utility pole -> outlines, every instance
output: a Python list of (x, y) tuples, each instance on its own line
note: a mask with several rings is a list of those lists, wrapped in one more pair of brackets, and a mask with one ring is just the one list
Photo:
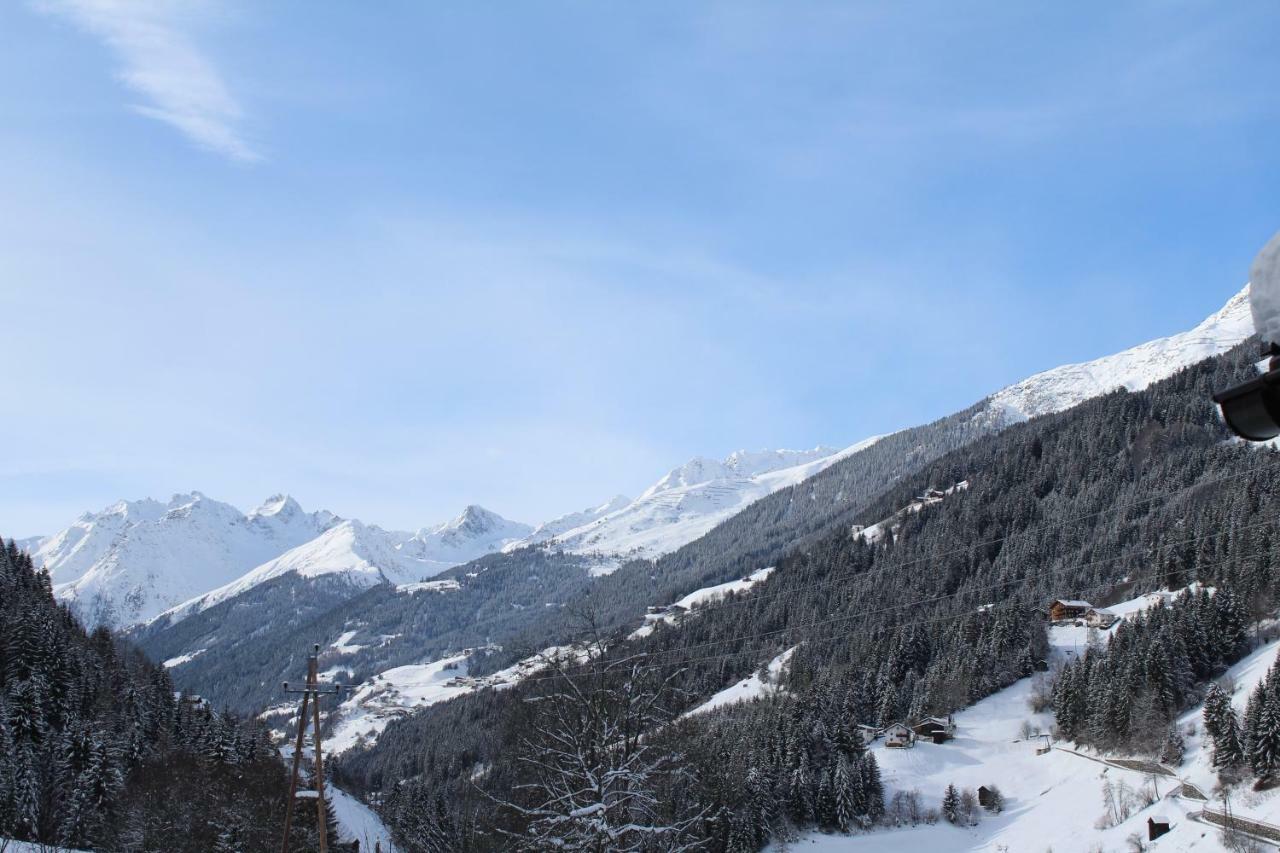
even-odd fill
[[(308, 667), (306, 683), (302, 689), (290, 689), (289, 682), (283, 682), (284, 693), (301, 695), (298, 729), (294, 748), (289, 795), (286, 807), (282, 853), (288, 853), (294, 806), (297, 799), (315, 799), (317, 803), (317, 822), (320, 853), (328, 853), (327, 816), (320, 727), (321, 723), (319, 700), (322, 695), (340, 696), (344, 690), (348, 691), (354, 688), (340, 684), (321, 684), (318, 675), (318, 658), (320, 645), (316, 644), (308, 658)], [(313, 729), (314, 759), (313, 788), (300, 790), (299, 786), (304, 739), (309, 720), (308, 710)]]

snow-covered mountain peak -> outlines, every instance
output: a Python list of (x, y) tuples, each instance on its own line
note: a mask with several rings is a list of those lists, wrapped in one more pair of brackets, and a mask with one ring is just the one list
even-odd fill
[(738, 478), (748, 478), (809, 463), (836, 453), (836, 449), (819, 446), (811, 450), (801, 451), (788, 450), (736, 451), (721, 460), (698, 456), (670, 471), (643, 493), (639, 500), (647, 499), (669, 490), (686, 488), (716, 481)]
[[(878, 441), (878, 435), (838, 452), (824, 447), (801, 451), (788, 450), (738, 451), (719, 461), (700, 456), (671, 471), (633, 501), (617, 506), (609, 504), (545, 524), (523, 544), (550, 540), (555, 544), (574, 553), (655, 557), (674, 550), (695, 539), (760, 498), (812, 476), (837, 461)], [(617, 560), (607, 560), (599, 566), (600, 572), (617, 565)], [(571, 528), (565, 522), (579, 522)]]
[(292, 496), (284, 493), (278, 493), (269, 497), (249, 513), (249, 517), (292, 517), (302, 513), (302, 508)]
[(469, 505), (455, 518), (447, 522), (431, 527), (422, 528), (413, 538), (425, 552), (444, 562), (457, 563), (500, 550), (510, 543), (528, 537), (533, 531), (532, 526), (507, 519), (500, 515), (477, 505)]
[(512, 523), (501, 516), (478, 505), (471, 504), (467, 506), (460, 515), (440, 527), (440, 532), (451, 530), (467, 533), (469, 535), (482, 535), (501, 528)]
[[(451, 521), (419, 530), (416, 534), (388, 530), (353, 519), (334, 519), (322, 532), (215, 589), (193, 596), (163, 613), (172, 623), (247, 591), (268, 580), (291, 574), (310, 579), (322, 577), (339, 578), (357, 587), (368, 587), (384, 581), (399, 585), (420, 581), (461, 563), (501, 550), (505, 545), (529, 535), (531, 528), (473, 504)], [(277, 517), (260, 515), (256, 520)]]
[(32, 543), (32, 560), (49, 570), (58, 596), (72, 605), (85, 621), (120, 627), (148, 619), (164, 609), (232, 579), (268, 559), (319, 535), (333, 523), (332, 514), (301, 512), (249, 517), (234, 507), (196, 491), (173, 495), (166, 503), (151, 499), (117, 502), (97, 513), (86, 513), (63, 530)]
[(1147, 342), (1115, 354), (1084, 363), (1064, 365), (1032, 376), (994, 394), (978, 417), (997, 427), (1070, 408), (1087, 400), (1120, 388), (1137, 391), (1203, 359), (1224, 353), (1254, 333), (1249, 303), (1249, 290), (1248, 286), (1231, 297), (1222, 308), (1188, 331)]

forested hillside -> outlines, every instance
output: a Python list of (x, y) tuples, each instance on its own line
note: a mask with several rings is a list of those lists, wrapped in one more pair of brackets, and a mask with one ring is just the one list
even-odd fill
[[(868, 526), (891, 517), (927, 489), (969, 484), (936, 503), (897, 516), (892, 531), (875, 537), (856, 533), (843, 522), (825, 535), (797, 536), (791, 547), (769, 546), (770, 520), (786, 515), (778, 505), (724, 525), (725, 548), (705, 559), (737, 575), (776, 562), (776, 572), (748, 593), (694, 612), (639, 639), (621, 641), (631, 626), (610, 632), (621, 605), (601, 594), (607, 649), (576, 677), (602, 679), (618, 690), (628, 683), (624, 661), (642, 661), (645, 672), (661, 674), (660, 704), (670, 718), (793, 647), (782, 692), (757, 704), (727, 706), (657, 727), (649, 744), (670, 758), (639, 785), (659, 793), (663, 809), (647, 818), (717, 850), (752, 850), (803, 825), (856, 826), (873, 822), (883, 804), (874, 801), (874, 766), (847, 743), (852, 726), (955, 711), (1031, 673), (1046, 656), (1042, 607), (1053, 597), (1087, 598), (1100, 605), (1152, 589), (1198, 581), (1219, 590), (1202, 617), (1246, 626), (1272, 609), (1280, 495), (1273, 452), (1229, 442), (1209, 395), (1250, 375), (1256, 346), (1246, 344), (1226, 356), (1208, 360), (1140, 393), (1118, 392), (953, 449), (887, 488), (851, 521)], [(527, 837), (548, 831), (530, 813), (529, 793), (547, 789), (534, 764), (521, 759), (521, 719), (575, 688), (571, 678), (546, 676), (501, 693), (490, 691), (449, 702), (388, 727), (373, 750), (347, 756), (342, 768), (350, 781), (388, 794), (388, 814), (410, 850), (484, 848), (507, 832)], [(1134, 698), (1162, 734), (1172, 713), (1249, 642), (1239, 633), (1216, 639), (1231, 646), (1208, 649), (1164, 703), (1159, 684), (1136, 680)], [(625, 820), (627, 809), (602, 794), (606, 825)], [(760, 550), (727, 544), (733, 529)], [(1106, 736), (1129, 742), (1129, 721)], [(749, 524), (754, 517), (767, 533), (758, 539)], [(561, 831), (576, 825), (567, 812)], [(1126, 679), (1143, 678), (1127, 666)]]
[[(278, 847), (287, 787), (282, 762), (262, 728), (216, 711), (202, 701), (178, 697), (165, 670), (114, 639), (105, 628), (87, 634), (66, 607), (54, 602), (47, 572), (34, 570), (30, 558), (11, 543), (0, 549), (0, 836), (82, 849), (143, 853), (263, 851)], [(313, 829), (298, 826), (293, 850), (316, 850)]]
[(495, 642), (503, 648), (473, 660), (473, 673), (493, 672), (554, 643), (575, 628), (576, 615), (587, 601), (601, 625), (620, 626), (638, 618), (648, 604), (673, 600), (694, 589), (738, 577), (775, 561), (790, 550), (845, 526), (888, 485), (946, 453), (998, 427), (979, 405), (935, 422), (890, 435), (803, 482), (763, 498), (696, 541), (656, 560), (631, 560), (608, 576), (593, 578), (587, 573), (593, 559), (541, 545), (490, 555), (443, 572), (435, 579), (456, 581), (459, 589), (447, 593), (399, 595), (389, 583), (357, 595), (337, 584), (286, 576), (171, 625), (165, 617), (129, 634), (155, 660), (198, 654), (173, 673), (180, 686), (200, 691), (240, 712), (254, 712), (278, 699), (274, 685), (294, 675), (309, 644), (356, 628), (365, 638), (359, 651), (323, 662), (343, 666), (357, 680), (389, 668)]

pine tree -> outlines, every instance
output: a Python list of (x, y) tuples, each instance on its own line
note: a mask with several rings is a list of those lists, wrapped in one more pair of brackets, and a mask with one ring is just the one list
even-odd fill
[(1260, 703), (1261, 709), (1257, 719), (1257, 727), (1250, 740), (1251, 745), (1250, 764), (1254, 774), (1261, 778), (1269, 778), (1280, 765), (1280, 703), (1273, 696), (1265, 696)]
[(946, 789), (942, 800), (941, 811), (943, 816), (949, 823), (956, 824), (959, 819), (960, 803), (960, 798), (959, 793), (954, 784), (949, 784)]
[(1229, 698), (1217, 683), (1212, 683), (1206, 695), (1203, 713), (1204, 730), (1216, 743), (1224, 731), (1225, 721), (1228, 714), (1234, 714)]
[(813, 804), (810, 775), (807, 754), (802, 753), (799, 760), (790, 775), (787, 791), (787, 813), (792, 822), (798, 825), (803, 826), (813, 819)]
[(861, 810), (868, 826), (883, 817), (885, 811), (884, 800), (884, 790), (877, 761), (873, 753), (868, 752), (863, 757), (860, 768), (862, 783), (863, 804)]
[(842, 756), (837, 759), (833, 777), (835, 825), (843, 832), (848, 832), (854, 825), (859, 815), (858, 803), (863, 799), (861, 788), (861, 779), (852, 769), (848, 758)]
[(1219, 734), (1213, 738), (1214, 745), (1212, 757), (1212, 765), (1220, 771), (1239, 766), (1245, 763), (1245, 752), (1242, 742), (1240, 728), (1236, 714), (1228, 701), (1225, 711), (1218, 719)]
[(1161, 763), (1175, 768), (1181, 765), (1185, 751), (1185, 742), (1181, 733), (1176, 725), (1170, 726), (1161, 749), (1160, 758)]

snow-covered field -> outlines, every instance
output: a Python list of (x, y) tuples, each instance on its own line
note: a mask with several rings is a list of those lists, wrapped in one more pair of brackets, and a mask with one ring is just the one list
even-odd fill
[(743, 680), (721, 690), (700, 705), (686, 712), (684, 716), (689, 716), (705, 712), (728, 705), (749, 701), (776, 693), (782, 689), (780, 682), (785, 668), (797, 647), (792, 647), (772, 659), (767, 665), (764, 679), (758, 672)]
[(467, 661), (472, 650), (431, 662), (398, 667), (384, 671), (363, 684), (338, 709), (338, 720), (332, 733), (326, 739), (324, 748), (332, 754), (339, 754), (361, 743), (374, 741), (391, 721), (420, 709), (486, 688), (507, 689), (546, 668), (553, 658), (566, 658), (584, 662), (589, 652), (583, 647), (556, 646), (524, 659), (511, 666), (485, 676), (470, 676)]
[(399, 849), (390, 841), (390, 833), (376, 813), (357, 798), (331, 785), (326, 785), (326, 795), (333, 808), (334, 815), (339, 827), (339, 839), (344, 842), (359, 841), (359, 851), (373, 851), (376, 843), (380, 843), (383, 853), (399, 853)]
[(629, 635), (629, 639), (637, 639), (645, 637), (652, 633), (658, 623), (663, 622), (670, 625), (674, 625), (693, 608), (717, 601), (732, 593), (743, 592), (764, 581), (773, 573), (775, 567), (766, 567), (740, 579), (698, 589), (684, 596), (660, 612), (645, 614), (644, 624)]
[[(1158, 815), (1170, 819), (1171, 832), (1148, 845), (1151, 851), (1224, 851), (1219, 829), (1193, 819), (1206, 804), (1169, 795), (1186, 780), (1210, 797), (1209, 807), (1221, 810), (1224, 803), (1213, 793), (1217, 783), (1202, 736), (1202, 707), (1187, 710), (1178, 722), (1185, 729), (1194, 724), (1197, 734), (1186, 736), (1187, 754), (1174, 779), (1105, 764), (1088, 750), (1073, 753), (1071, 744), (1056, 743), (1054, 751), (1036, 756), (1037, 739), (1022, 740), (1024, 722), (1034, 730), (1050, 731), (1052, 715), (1032, 713), (1029, 703), (1035, 680), (1027, 678), (955, 715), (957, 738), (943, 745), (921, 742), (911, 749), (889, 750), (877, 741), (874, 748), (885, 784), (887, 801), (897, 791), (919, 790), (926, 808), (938, 808), (946, 785), (975, 789), (980, 785), (997, 785), (1006, 800), (1001, 815), (983, 814), (976, 827), (958, 828), (945, 822), (845, 836), (810, 833), (785, 848), (801, 853), (925, 853), (929, 851), (958, 851), (1088, 853), (1131, 850), (1128, 837), (1137, 832), (1146, 842), (1147, 818)], [(1138, 790), (1155, 785), (1160, 800), (1136, 811), (1115, 828), (1097, 829), (1103, 810), (1102, 784), (1107, 778)], [(1273, 642), (1260, 647), (1229, 670), (1223, 680), (1234, 685), (1233, 704), (1242, 712), (1249, 693), (1276, 661), (1280, 643)], [(1237, 816), (1280, 825), (1280, 789), (1257, 793), (1246, 785), (1232, 796), (1231, 811)], [(1089, 628), (1057, 625), (1049, 631), (1055, 660), (1083, 653), (1091, 639)], [(1128, 618), (1171, 594), (1144, 595), (1107, 608)], [(1112, 630), (1092, 633), (1093, 641), (1103, 641)]]
[(402, 666), (385, 671), (364, 684), (339, 707), (341, 718), (324, 746), (332, 754), (341, 753), (366, 740), (376, 739), (391, 721), (413, 710), (447, 700), (474, 690), (474, 685), (460, 682), (458, 677), (467, 675), (467, 655), (463, 654), (424, 664)]

